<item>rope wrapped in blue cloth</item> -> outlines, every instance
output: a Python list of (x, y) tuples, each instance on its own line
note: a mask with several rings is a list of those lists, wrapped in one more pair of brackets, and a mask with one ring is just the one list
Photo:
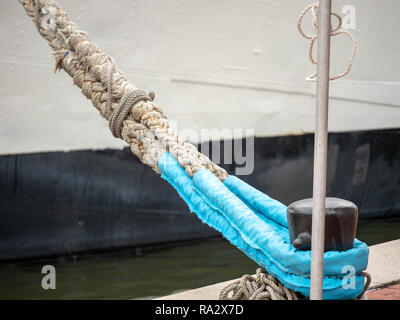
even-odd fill
[[(160, 158), (158, 165), (163, 178), (169, 182), (178, 192), (188, 205), (190, 209), (205, 223), (222, 233), (228, 240), (261, 266), (288, 288), (307, 297), (310, 291), (310, 277), (311, 251), (301, 251), (294, 248), (290, 241), (286, 215), (287, 206), (273, 199), (234, 176), (230, 176), (222, 182), (206, 169), (198, 170), (191, 179), (179, 164), (174, 157), (167, 153)], [(360, 273), (367, 268), (369, 250), (366, 244), (356, 239), (352, 249), (340, 252), (336, 251), (326, 252), (324, 256), (324, 266), (323, 299), (355, 299), (364, 291), (364, 276)], [(348, 285), (349, 276), (348, 271), (350, 265), (354, 271), (353, 284)]]

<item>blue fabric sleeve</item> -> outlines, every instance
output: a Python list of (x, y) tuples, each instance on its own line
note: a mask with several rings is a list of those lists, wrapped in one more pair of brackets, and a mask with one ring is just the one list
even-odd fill
[[(295, 249), (290, 242), (288, 230), (280, 225), (262, 215), (258, 214), (249, 208), (217, 178), (213, 174), (207, 170), (204, 169), (197, 172), (193, 178), (193, 182), (196, 188), (210, 200), (219, 211), (224, 213), (225, 217), (229, 220), (230, 224), (242, 234), (242, 238), (251, 246), (259, 249), (269, 256), (270, 260), (274, 263), (279, 265), (282, 270), (304, 276), (310, 276), (311, 251), (303, 251)], [(368, 247), (360, 241), (355, 241), (355, 245), (352, 249), (340, 252), (334, 251), (326, 252), (324, 258), (324, 273), (328, 276), (340, 274), (344, 266), (352, 265), (358, 274), (367, 267)], [(249, 189), (246, 198), (253, 200), (254, 198)], [(280, 204), (279, 208), (283, 208)]]
[[(200, 170), (191, 179), (171, 155), (167, 153), (159, 161), (159, 167), (162, 173), (162, 177), (171, 183), (188, 205), (191, 211), (194, 211), (201, 220), (219, 231), (232, 243), (269, 272), (287, 287), (308, 296), (310, 283), (309, 274), (310, 252), (298, 251), (290, 244), (287, 227), (282, 226), (283, 221), (280, 217), (284, 209), (284, 205), (266, 196), (253, 188), (256, 192), (256, 196), (253, 196), (252, 189), (239, 179), (229, 177), (228, 183), (222, 184), (209, 170)], [(341, 284), (345, 275), (341, 273), (343, 265), (357, 264), (357, 275), (366, 263), (368, 256), (368, 248), (365, 252), (362, 242), (357, 241), (358, 248), (351, 252), (325, 252), (325, 274), (323, 287), (324, 291), (324, 299), (350, 299), (359, 295), (363, 288), (364, 279), (360, 276), (356, 276), (356, 288), (344, 290)], [(267, 202), (276, 208), (272, 210), (268, 209)]]
[(235, 176), (229, 176), (223, 183), (240, 199), (251, 209), (281, 225), (287, 228), (288, 224), (287, 219), (286, 206), (278, 201), (270, 197), (251, 186), (239, 179)]
[[(259, 217), (272, 227), (277, 226), (264, 218), (267, 218), (287, 228), (287, 223), (286, 206), (264, 194), (234, 176), (229, 176), (224, 183), (234, 194), (248, 204)], [(369, 249), (367, 245), (359, 240), (355, 239), (353, 248), (346, 251), (329, 251), (324, 254), (324, 274), (329, 275), (334, 275), (342, 272), (342, 268), (348, 265), (352, 265), (358, 273), (366, 269), (368, 262)], [(275, 228), (275, 232), (279, 233), (280, 243), (281, 250), (278, 250), (276, 259), (282, 263), (281, 268), (285, 270), (290, 270), (295, 273), (301, 275), (310, 275), (311, 251), (304, 251), (298, 250), (291, 245), (287, 229)], [(272, 245), (265, 242), (269, 240), (254, 237), (262, 250)]]

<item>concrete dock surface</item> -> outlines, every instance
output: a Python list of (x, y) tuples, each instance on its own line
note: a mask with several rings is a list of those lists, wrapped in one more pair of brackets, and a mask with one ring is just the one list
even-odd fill
[[(370, 274), (372, 279), (367, 295), (368, 299), (381, 300), (400, 300), (400, 239), (376, 245), (370, 247), (370, 251), (368, 267), (366, 271)], [(218, 300), (220, 291), (226, 286), (237, 279), (232, 280), (174, 294), (158, 298), (157, 300)]]

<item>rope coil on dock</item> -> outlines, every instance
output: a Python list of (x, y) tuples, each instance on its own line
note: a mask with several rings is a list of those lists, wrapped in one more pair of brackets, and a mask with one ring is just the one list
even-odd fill
[(220, 293), (219, 300), (298, 300), (299, 298), (295, 292), (287, 288), (271, 275), (264, 269), (258, 267), (255, 276), (247, 275), (242, 276), (240, 279), (226, 286)]
[[(254, 276), (246, 274), (239, 279), (229, 284), (220, 291), (219, 300), (297, 300), (306, 299), (305, 297), (287, 288), (275, 278), (269, 274), (264, 268), (258, 268)], [(366, 272), (361, 272), (361, 274), (366, 280), (363, 291), (355, 300), (362, 300), (366, 298), (364, 294), (368, 289), (371, 282), (371, 276)]]

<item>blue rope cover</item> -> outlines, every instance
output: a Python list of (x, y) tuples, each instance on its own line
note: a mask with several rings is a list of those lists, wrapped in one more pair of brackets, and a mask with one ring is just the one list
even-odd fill
[[(222, 233), (228, 240), (275, 277), (288, 288), (309, 297), (310, 279), (311, 251), (299, 251), (291, 245), (287, 227), (286, 206), (262, 193), (234, 176), (229, 176), (223, 183), (209, 171), (205, 169), (199, 170), (192, 179), (179, 164), (174, 157), (167, 153), (159, 159), (159, 167), (162, 173), (162, 177), (170, 183), (178, 192), (188, 205), (190, 209), (205, 223)], [(364, 278), (359, 274), (367, 268), (369, 250), (366, 244), (356, 239), (353, 248), (344, 252), (330, 251), (324, 254), (324, 271), (323, 294), (324, 299), (354, 299), (362, 293), (364, 286)], [(354, 287), (343, 286), (343, 280), (347, 284), (348, 273), (343, 273), (344, 267), (352, 266), (356, 274)]]

